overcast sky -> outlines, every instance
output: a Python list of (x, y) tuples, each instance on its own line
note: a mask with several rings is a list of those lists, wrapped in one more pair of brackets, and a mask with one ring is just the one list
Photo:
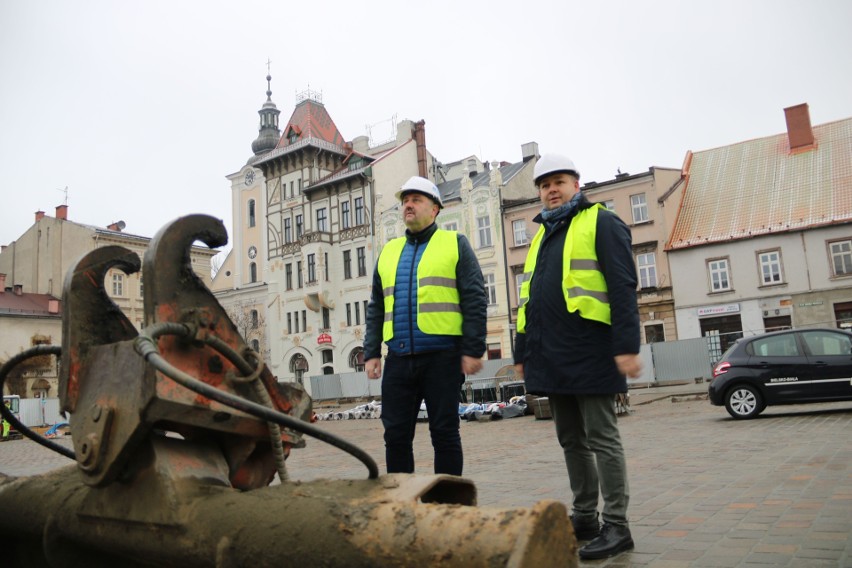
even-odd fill
[(680, 168), (687, 152), (785, 132), (783, 108), (808, 102), (813, 125), (852, 117), (852, 2), (847, 0), (563, 1), (518, 0), (338, 1), (143, 1), (0, 0), (0, 244), (9, 244), (31, 226), (37, 209), (52, 215), (66, 197), (71, 221), (101, 226), (123, 219), (127, 232), (148, 237), (177, 216), (199, 212), (221, 217), (231, 229), (230, 186), (225, 176), (240, 169), (250, 156), (266, 89), (267, 58), (271, 60), (272, 88), (282, 127), (293, 112), (296, 93), (309, 88), (321, 92), (325, 106), (346, 140), (365, 134), (369, 124), (379, 136), (391, 118), (425, 120), (427, 148), (444, 163), (474, 154), (485, 160), (520, 161), (522, 143), (537, 141), (541, 151), (570, 154), (586, 182), (612, 179), (618, 170), (636, 174), (654, 166)]

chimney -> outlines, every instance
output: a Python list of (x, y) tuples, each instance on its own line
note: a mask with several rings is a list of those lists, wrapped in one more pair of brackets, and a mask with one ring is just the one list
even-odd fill
[(5, 289), (5, 285), (6, 275), (5, 273), (0, 273), (0, 293), (4, 293)]
[(416, 147), (416, 151), (418, 166), (418, 175), (421, 177), (428, 178), (427, 167), (427, 157), (425, 138), (425, 120), (419, 120), (415, 125), (414, 136)]
[(14, 294), (17, 296), (22, 296), (23, 293), (21, 284), (15, 284), (14, 287)]
[(787, 126), (791, 155), (815, 149), (816, 145), (810, 120), (808, 104), (803, 102), (802, 104), (790, 107), (784, 109)]
[(58, 314), (59, 312), (59, 305), (60, 303), (58, 299), (52, 299), (52, 298), (48, 300), (48, 312), (52, 314)]
[(538, 155), (538, 144), (535, 142), (529, 142), (521, 146), (522, 154), (522, 161), (526, 162), (534, 158)]
[(66, 205), (61, 205), (56, 207), (56, 218), (62, 220), (67, 220), (67, 214), (68, 206)]
[(35, 221), (37, 222), (41, 220), (45, 216), (45, 212), (40, 210), (36, 212), (35, 213)]

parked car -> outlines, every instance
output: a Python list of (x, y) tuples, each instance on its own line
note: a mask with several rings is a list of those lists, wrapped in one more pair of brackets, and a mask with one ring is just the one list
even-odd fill
[(713, 378), (709, 386), (709, 399), (713, 405), (724, 406), (734, 419), (753, 419), (769, 405), (794, 404), (852, 400), (852, 333), (838, 329), (819, 329), (815, 328), (779, 331), (739, 339), (724, 354), (713, 370)]

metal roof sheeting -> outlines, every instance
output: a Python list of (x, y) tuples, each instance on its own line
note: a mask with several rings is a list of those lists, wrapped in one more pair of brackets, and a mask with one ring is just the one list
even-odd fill
[(819, 226), (852, 222), (852, 118), (813, 127), (816, 149), (791, 155), (787, 133), (697, 152), (692, 157), (681, 207), (667, 249), (673, 250)]

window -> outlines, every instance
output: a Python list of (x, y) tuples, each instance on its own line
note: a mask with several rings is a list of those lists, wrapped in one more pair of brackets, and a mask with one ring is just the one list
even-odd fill
[(717, 292), (731, 290), (728, 261), (727, 259), (714, 259), (716, 260), (711, 260), (707, 263), (710, 280), (710, 288), (711, 292)]
[(294, 181), (291, 180), (290, 182), (289, 189), (289, 196), (291, 199), (294, 198)]
[(293, 290), (292, 281), (292, 263), (287, 263), (285, 266), (285, 272), (286, 290)]
[(292, 242), (292, 238), (291, 219), (287, 217), (284, 221), (284, 240), (286, 244)]
[(255, 200), (252, 199), (248, 201), (248, 227), (254, 227), (256, 223), (255, 220)]
[(363, 197), (356, 197), (354, 201), (355, 221), (356, 226), (364, 224), (364, 208)]
[(293, 315), (294, 315), (295, 333), (299, 333), (300, 329), (299, 322), (299, 316), (298, 312), (294, 312)]
[(365, 370), (364, 353), (363, 348), (359, 347), (353, 349), (349, 357), (349, 366), (357, 372), (362, 372)]
[(348, 229), (350, 226), (350, 205), (348, 201), (342, 201), (341, 204), (341, 224), (343, 229)]
[(514, 238), (514, 242), (515, 246), (519, 246), (526, 245), (528, 242), (526, 224), (526, 222), (523, 218), (518, 220), (514, 220), (512, 223)]
[(296, 232), (295, 237), (297, 240), (301, 238), (303, 231), (304, 226), (303, 223), (303, 217), (301, 214), (297, 214), (295, 222), (295, 228)]
[(348, 327), (352, 325), (351, 304), (347, 302), (346, 307), (346, 324)]
[(308, 271), (307, 282), (310, 283), (316, 282), (316, 271), (315, 254), (307, 254), (307, 269)]
[(367, 319), (367, 309), (369, 301), (364, 299), (363, 303), (364, 317), (364, 321), (366, 325)]
[(487, 359), (491, 360), (502, 359), (502, 352), (500, 343), (487, 343)]
[(458, 231), (458, 226), (457, 222), (453, 221), (452, 222), (448, 222), (443, 224), (442, 227), (444, 230), (453, 231)]
[(655, 261), (655, 253), (650, 253), (638, 254), (636, 257), (639, 276), (640, 288), (655, 288), (657, 285)]
[(260, 345), (258, 340), (257, 339), (253, 339), (252, 341), (251, 339), (251, 346), (252, 350), (256, 353), (260, 353)]
[(830, 251), (832, 267), (834, 276), (839, 276), (852, 275), (852, 239), (848, 240), (840, 241), (830, 243)]
[(256, 329), (258, 327), (259, 323), (259, 318), (258, 311), (256, 310), (251, 310), (250, 315), (251, 323), (251, 327), (252, 329)]
[(119, 297), (123, 295), (123, 282), (124, 278), (122, 274), (114, 273), (112, 279), (112, 292), (113, 296)]
[(324, 232), (328, 232), (327, 223), (327, 215), (326, 208), (320, 208), (316, 210), (317, 231)]
[(333, 363), (333, 350), (329, 349), (328, 349), (321, 351), (322, 363), (325, 364)]
[(361, 318), (360, 303), (358, 302), (354, 302), (355, 322), (356, 326), (361, 324)]
[(297, 275), (297, 286), (298, 288), (302, 288), (303, 286), (302, 261), (297, 261), (296, 269)]
[(760, 280), (762, 285), (770, 285), (782, 282), (781, 267), (781, 261), (780, 250), (776, 250), (759, 253), (758, 258), (760, 273)]
[(490, 217), (487, 216), (477, 217), (479, 248), (490, 247), (492, 244)]
[(645, 336), (645, 343), (649, 344), (654, 343), (663, 342), (665, 341), (664, 332), (664, 328), (663, 324), (650, 324), (644, 326)]
[(253, 283), (257, 282), (257, 267), (256, 263), (252, 262), (249, 266), (250, 272), (250, 282)]
[(329, 280), (329, 268), (328, 257), (328, 253), (324, 253), (324, 259), (323, 257), (324, 263), (323, 265), (324, 269), (324, 278), (327, 283)]
[(307, 331), (306, 314), (306, 310), (302, 310), (302, 325), (303, 331)]
[(523, 272), (515, 274), (516, 288), (516, 298), (520, 304), (521, 292), (521, 286), (525, 280), (525, 276)]
[(750, 346), (754, 355), (765, 357), (795, 357), (800, 355), (794, 332), (765, 338), (754, 341)]
[(607, 209), (607, 210), (615, 212), (615, 204), (614, 200), (606, 200), (600, 203)]
[(331, 326), (330, 321), (330, 311), (329, 309), (324, 307), (322, 309), (323, 329), (330, 329)]
[(495, 277), (493, 273), (483, 274), (484, 278), (485, 292), (487, 300), (488, 305), (497, 305), (497, 299)]
[(290, 334), (292, 333), (292, 315), (291, 313), (287, 313), (287, 333)]
[(358, 276), (366, 276), (366, 266), (365, 247), (358, 247), (356, 250), (357, 256)]
[(352, 279), (351, 266), (351, 251), (343, 251), (343, 263), (344, 279)]
[(848, 357), (852, 351), (852, 342), (848, 336), (838, 332), (816, 331), (803, 331), (802, 336), (809, 352), (813, 356), (821, 357), (824, 356), (843, 356)]
[(644, 193), (640, 194), (632, 195), (630, 197), (633, 219), (633, 223), (638, 223), (647, 222), (649, 219), (646, 198)]

